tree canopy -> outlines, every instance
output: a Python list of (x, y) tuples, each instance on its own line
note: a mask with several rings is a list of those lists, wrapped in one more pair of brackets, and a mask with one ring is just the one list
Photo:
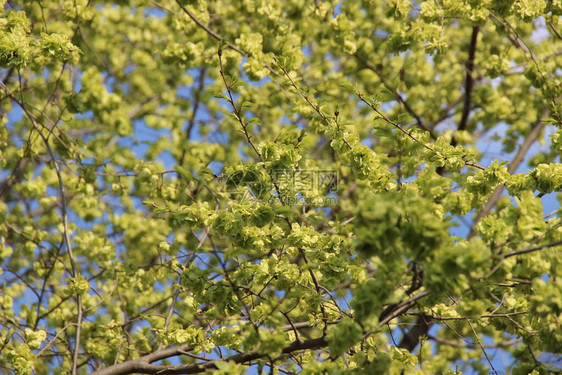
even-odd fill
[(0, 0), (0, 368), (19, 374), (187, 374), (212, 371), (217, 374), (439, 374), (482, 373), (544, 374), (561, 371), (562, 327), (562, 232), (559, 203), (562, 184), (562, 2), (558, 0), (239, 0)]

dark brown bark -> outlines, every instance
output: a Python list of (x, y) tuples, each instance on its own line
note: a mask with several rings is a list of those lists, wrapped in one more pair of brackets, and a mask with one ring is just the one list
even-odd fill
[(411, 352), (416, 348), (419, 342), (420, 337), (427, 336), (430, 329), (434, 323), (434, 320), (430, 317), (423, 315), (417, 319), (415, 324), (403, 337), (399, 345), (399, 347), (407, 350)]
[[(466, 130), (468, 122), (470, 111), (471, 99), (471, 95), (474, 84), (473, 70), (474, 68), (474, 62), (477, 44), (478, 34), (479, 30), (478, 26), (474, 26), (472, 30), (471, 41), (469, 49), (469, 56), (466, 62), (465, 92), (464, 97), (464, 102), (463, 107), (462, 116), (457, 129), (460, 131)], [(455, 147), (456, 143), (453, 137), (451, 144)]]

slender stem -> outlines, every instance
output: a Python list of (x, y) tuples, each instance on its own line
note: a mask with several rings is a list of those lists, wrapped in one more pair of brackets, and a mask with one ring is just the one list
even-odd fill
[[(318, 104), (314, 104), (308, 95), (304, 94), (302, 90), (298, 86), (295, 82), (290, 76), (287, 70), (283, 67), (278, 64), (278, 66), (282, 71), (284, 75), (289, 81), (292, 87), (296, 90), (300, 97), (306, 101), (309, 105), (322, 119), (326, 125), (330, 125), (330, 120), (321, 110)], [(345, 138), (342, 137), (343, 140), (350, 150), (352, 147)], [(339, 125), (337, 121), (337, 114), (335, 118), (336, 125), (339, 131)]]
[(218, 57), (219, 55), (220, 74), (226, 88), (228, 95), (228, 101), (232, 107), (237, 120), (240, 124), (242, 128), (244, 134), (248, 142), (251, 146), (261, 162), (263, 162), (263, 159), (260, 153), (256, 147), (253, 143), (247, 129), (247, 124), (243, 121), (242, 116), (241, 110), (236, 106), (232, 93), (232, 89), (229, 85), (226, 79), (224, 72), (222, 58), (222, 52), (219, 48)]
[(428, 131), (433, 139), (437, 139), (436, 138), (435, 134), (426, 126), (421, 118), (414, 110), (398, 91), (392, 87), (390, 85), (385, 78), (384, 74), (357, 53), (356, 52), (353, 56), (357, 58), (365, 67), (375, 73), (379, 78), (387, 90), (391, 91), (394, 95), (397, 101), (403, 105), (407, 112), (415, 118), (418, 127), (423, 130)]
[(228, 42), (222, 37), (213, 31), (196, 18), (194, 14), (187, 9), (179, 0), (176, 0), (176, 2), (180, 7), (183, 11), (185, 13), (200, 27), (211, 36), (215, 39), (221, 42), (225, 42), (227, 46), (243, 56), (247, 54), (235, 46)]
[(519, 255), (521, 255), (541, 250), (558, 246), (562, 246), (562, 239), (561, 241), (557, 241), (552, 243), (536, 247), (530, 248), (525, 249), (509, 253), (503, 256), (504, 259), (507, 258)]

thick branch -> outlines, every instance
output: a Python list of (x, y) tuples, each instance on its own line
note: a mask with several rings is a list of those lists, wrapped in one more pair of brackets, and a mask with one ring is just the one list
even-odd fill
[[(189, 351), (190, 347), (186, 344), (181, 346), (169, 348), (152, 353), (149, 354), (134, 360), (127, 361), (123, 363), (111, 366), (107, 368), (94, 372), (95, 375), (106, 375), (129, 374), (138, 372), (140, 368), (143, 368), (153, 362), (176, 356), (185, 351)], [(147, 374), (152, 372), (143, 372)]]
[(5, 76), (2, 80), (3, 84), (6, 85), (11, 77), (15, 70), (14, 67), (11, 67), (7, 72)]
[[(461, 119), (457, 128), (458, 131), (466, 130), (470, 113), (471, 99), (471, 94), (474, 84), (474, 78), (472, 74), (474, 67), (474, 61), (479, 30), (478, 25), (472, 28), (471, 43), (469, 49), (469, 57), (465, 64), (466, 68), (465, 84), (464, 101)], [(445, 167), (438, 167), (436, 170), (437, 174), (442, 175), (445, 171)], [(456, 147), (457, 143), (453, 136), (451, 141), (451, 145)], [(448, 111), (448, 108), (445, 113), (445, 115)]]
[(393, 305), (391, 309), (385, 309), (379, 317), (379, 325), (383, 325), (386, 324), (395, 318), (401, 315), (407, 311), (415, 305), (416, 301), (430, 294), (431, 293), (427, 291), (423, 291), (407, 300), (395, 305)]
[[(473, 73), (475, 56), (479, 29), (476, 25), (472, 30), (471, 41), (469, 49), (469, 56), (466, 62), (466, 66), (465, 89), (463, 110), (461, 119), (458, 126), (458, 130), (461, 131), (466, 129), (470, 112), (471, 98), (471, 94), (474, 84), (474, 79), (472, 73)], [(456, 143), (453, 137), (452, 144), (454, 147)]]
[(433, 318), (423, 315), (418, 318), (415, 324), (403, 337), (399, 345), (399, 348), (405, 349), (411, 352), (414, 350), (419, 342), (419, 337), (426, 335), (429, 331), (434, 322)]
[[(120, 375), (136, 373), (145, 374), (171, 375), (174, 374), (191, 374), (204, 372), (211, 369), (217, 369), (216, 363), (220, 361), (232, 361), (238, 364), (250, 362), (260, 358), (267, 357), (267, 354), (263, 354), (256, 350), (231, 356), (220, 360), (212, 360), (197, 364), (175, 365), (170, 366), (164, 365), (151, 365), (150, 363), (158, 360), (174, 356), (183, 352), (182, 347), (165, 349), (160, 352), (156, 352), (140, 358), (117, 365), (112, 366), (102, 370), (94, 372), (92, 375)], [(302, 350), (311, 350), (326, 347), (329, 343), (323, 338), (316, 338), (303, 341), (297, 341), (293, 342), (283, 349), (283, 354), (288, 354)]]

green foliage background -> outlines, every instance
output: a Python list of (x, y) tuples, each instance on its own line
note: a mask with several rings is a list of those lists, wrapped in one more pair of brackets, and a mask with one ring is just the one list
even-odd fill
[[(210, 371), (221, 374), (253, 372), (318, 374), (485, 373), (543, 374), (559, 371), (562, 342), (562, 233), (559, 210), (543, 213), (543, 201), (560, 198), (562, 139), (562, 2), (558, 0), (378, 0), (362, 1), (250, 0), (234, 1), (172, 0), (0, 0), (0, 308), (0, 367), (17, 373), (182, 374)], [(329, 207), (285, 204), (299, 192), (276, 173), (280, 170), (297, 174), (312, 170), (338, 171), (337, 202)], [(325, 197), (323, 189), (300, 191), (307, 198)], [(483, 148), (494, 140), (493, 162)], [(465, 219), (469, 228), (454, 228)], [(240, 193), (250, 188), (254, 199)]]

